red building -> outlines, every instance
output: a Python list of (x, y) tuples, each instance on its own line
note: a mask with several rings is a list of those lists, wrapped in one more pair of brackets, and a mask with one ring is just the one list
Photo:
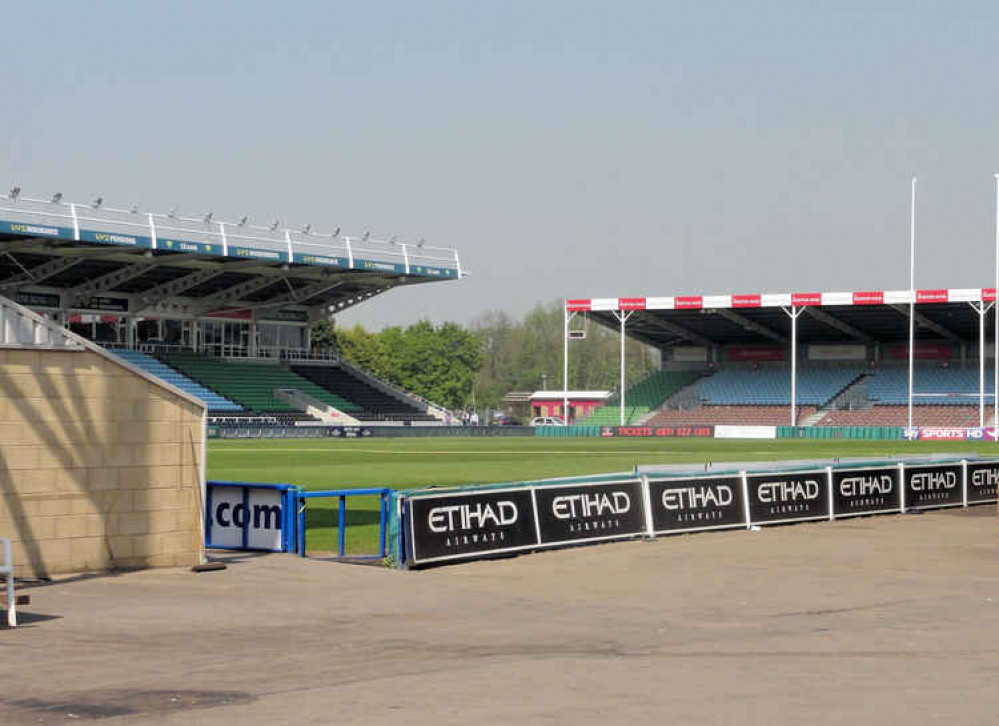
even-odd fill
[(612, 393), (608, 391), (535, 391), (530, 398), (532, 417), (545, 416), (551, 416), (566, 419), (563, 415), (563, 408), (566, 396), (568, 398), (569, 414), (566, 423), (570, 424), (588, 416), (597, 408), (606, 404)]

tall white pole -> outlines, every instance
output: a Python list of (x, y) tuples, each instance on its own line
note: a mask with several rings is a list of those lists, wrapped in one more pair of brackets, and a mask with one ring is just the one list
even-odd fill
[(910, 226), (910, 294), (909, 339), (908, 382), (908, 428), (913, 427), (913, 387), (914, 365), (914, 338), (915, 324), (914, 317), (916, 293), (914, 281), (915, 263), (915, 196), (916, 180), (914, 176), (911, 181)]
[(625, 368), (626, 364), (625, 357), (625, 327), (627, 316), (624, 312), (618, 313), (620, 322), (620, 426), (625, 426)]
[(996, 298), (996, 302), (993, 306), (995, 322), (994, 347), (993, 353), (994, 361), (994, 395), (993, 428), (999, 428), (999, 174), (995, 174), (996, 184), (996, 215), (995, 244), (996, 252), (994, 285)]
[(567, 301), (564, 301), (564, 323), (563, 340), (564, 344), (563, 359), (563, 411), (563, 420), (566, 425), (570, 424), (568, 408), (568, 382), (569, 360), (569, 329), (570, 315), (567, 306)]
[(985, 301), (983, 299), (978, 307), (979, 319), (979, 427), (984, 429), (985, 421), (985, 347), (986, 343), (985, 336), (985, 317), (987, 309)]
[(791, 382), (791, 400), (790, 423), (792, 427), (797, 425), (797, 397), (796, 393), (797, 381), (797, 324), (798, 312), (793, 306), (791, 309), (791, 323), (792, 327), (791, 346), (792, 377)]

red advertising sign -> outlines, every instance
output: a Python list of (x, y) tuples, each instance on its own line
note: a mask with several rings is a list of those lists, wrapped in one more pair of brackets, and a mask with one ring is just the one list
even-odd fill
[(703, 300), (702, 296), (679, 296), (674, 299), (674, 305), (675, 309), (699, 309), (703, 307)]
[(783, 361), (786, 357), (786, 352), (781, 346), (729, 346), (726, 350), (728, 360), (734, 362), (754, 362)]
[(854, 305), (882, 305), (884, 302), (884, 293), (881, 291), (868, 291), (866, 292), (854, 292), (852, 295), (852, 300)]
[[(925, 343), (916, 342), (914, 350), (914, 358), (922, 360), (949, 360), (952, 356), (953, 352), (951, 346), (946, 343)], [(892, 358), (898, 360), (903, 360), (908, 358), (908, 346), (904, 344), (900, 344), (891, 347), (890, 352)]]
[(949, 294), (947, 289), (935, 289), (933, 290), (916, 290), (916, 303), (945, 303), (949, 302)]
[(709, 438), (713, 436), (713, 426), (645, 426), (641, 427), (601, 427), (601, 437), (652, 437), (675, 438)]
[(817, 306), (822, 304), (821, 293), (792, 293), (792, 305), (796, 307), (807, 306)]
[(761, 307), (762, 303), (761, 295), (757, 294), (747, 294), (743, 295), (732, 295), (732, 304), (733, 308), (753, 307)]
[(619, 310), (646, 310), (646, 298), (621, 298), (619, 301)]

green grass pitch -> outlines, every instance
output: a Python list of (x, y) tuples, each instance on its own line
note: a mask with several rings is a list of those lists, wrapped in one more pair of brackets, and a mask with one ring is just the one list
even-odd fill
[[(208, 478), (213, 479), (296, 484), (311, 490), (383, 487), (398, 489), (500, 482), (627, 471), (636, 465), (817, 458), (872, 457), (937, 453), (999, 455), (999, 445), (986, 442), (934, 442), (826, 440), (614, 439), (582, 438), (371, 438), (348, 440), (323, 439), (210, 441), (208, 451)], [(356, 498), (348, 503), (347, 553), (359, 554), (376, 552), (379, 515), (376, 498)], [(309, 552), (328, 552), (334, 549), (335, 506), (326, 500), (310, 501), (307, 520)]]

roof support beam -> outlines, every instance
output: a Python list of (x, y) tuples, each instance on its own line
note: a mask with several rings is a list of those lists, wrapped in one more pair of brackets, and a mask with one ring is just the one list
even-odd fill
[(67, 269), (79, 263), (80, 259), (60, 257), (36, 266), (10, 278), (0, 283), (0, 291), (6, 291), (15, 290), (25, 286), (38, 284), (45, 280), (55, 276)]
[[(957, 334), (941, 325), (931, 320), (917, 310), (915, 310), (913, 316), (915, 322), (919, 327), (923, 327), (936, 333), (941, 336), (954, 342), (961, 342), (961, 338)], [(909, 315), (909, 307), (904, 305), (889, 305), (907, 319)]]
[(824, 324), (848, 335), (857, 340), (867, 343), (873, 343), (873, 338), (851, 325), (840, 320), (818, 307), (809, 306), (804, 308), (811, 317)]
[(642, 315), (639, 319), (642, 324), (654, 326), (671, 333), (679, 337), (696, 344), (712, 348), (714, 344), (707, 338), (695, 332), (677, 324), (660, 319), (653, 316)]
[(787, 337), (730, 309), (715, 309), (714, 313), (747, 330), (755, 332), (776, 342), (783, 344), (789, 344)]
[(308, 300), (343, 284), (343, 280), (333, 281), (327, 280), (322, 282), (313, 284), (278, 295), (263, 301), (244, 306), (249, 309), (262, 309), (276, 307), (289, 304), (298, 304), (307, 305)]
[(277, 278), (269, 276), (254, 277), (196, 301), (192, 306), (193, 315), (203, 315), (224, 306), (238, 301), (249, 295), (279, 282), (281, 278)]
[(158, 286), (139, 294), (136, 298), (136, 304), (131, 312), (140, 313), (154, 307), (158, 304), (223, 274), (223, 269), (214, 268), (200, 269), (176, 279)]
[(82, 300), (96, 293), (112, 289), (117, 286), (133, 279), (141, 276), (152, 269), (161, 265), (161, 262), (147, 262), (128, 265), (88, 281), (68, 290), (66, 298), (68, 307), (73, 307)]

